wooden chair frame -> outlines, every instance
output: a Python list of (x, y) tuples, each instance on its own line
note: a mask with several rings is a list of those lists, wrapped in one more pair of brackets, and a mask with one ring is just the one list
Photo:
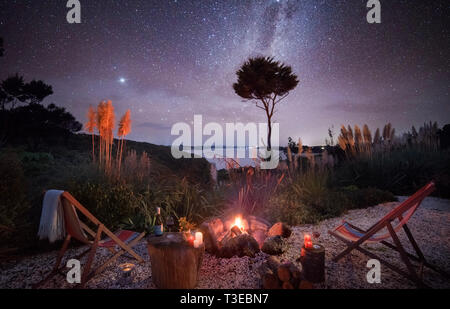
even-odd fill
[[(81, 221), (79, 221), (80, 227), (83, 231), (93, 237), (93, 241), (84, 241), (81, 239), (82, 242), (89, 246), (87, 250), (75, 257), (75, 259), (81, 259), (84, 255), (88, 254), (87, 261), (83, 268), (80, 286), (83, 288), (88, 281), (101, 272), (110, 264), (119, 258), (123, 254), (128, 253), (140, 263), (144, 262), (143, 258), (136, 253), (132, 248), (146, 235), (145, 231), (140, 234), (128, 244), (125, 243), (106, 227), (84, 207), (68, 192), (62, 193), (60, 199), (64, 198), (89, 220), (95, 225), (97, 230), (94, 231)], [(106, 247), (113, 255), (104, 263), (92, 271), (91, 268), (103, 233), (107, 236), (119, 246), (117, 250), (111, 247)], [(66, 267), (64, 265), (60, 267), (61, 262), (67, 250), (71, 240), (74, 237), (68, 232), (61, 248), (57, 256), (55, 264), (51, 273), (40, 282), (33, 286), (35, 289), (49, 281), (54, 275), (59, 274), (65, 275), (61, 270)]]
[[(392, 226), (392, 222), (396, 219), (403, 220), (402, 214), (406, 211), (399, 206), (370, 228), (365, 230), (346, 222), (350, 227), (364, 234), (356, 241), (350, 241), (332, 230), (327, 232), (345, 243), (348, 247), (335, 257), (333, 259), (334, 263), (338, 261), (355, 249), (368, 256), (379, 261), (390, 269), (411, 280), (419, 287), (424, 288), (428, 288), (423, 281), (423, 269), (424, 265), (449, 279), (449, 275), (428, 262), (419, 247), (406, 223), (402, 227), (417, 255), (416, 256), (406, 251)], [(378, 242), (398, 252), (403, 263), (406, 265), (407, 271), (405, 271), (373, 253), (361, 247), (362, 244), (378, 232), (386, 227), (395, 244), (382, 240)], [(423, 188), (411, 197), (417, 196), (418, 200), (419, 206), (423, 199), (434, 190), (434, 183), (430, 183), (427, 190), (427, 186)], [(421, 263), (418, 274), (412, 265), (411, 260)], [(425, 196), (420, 198), (421, 193)]]

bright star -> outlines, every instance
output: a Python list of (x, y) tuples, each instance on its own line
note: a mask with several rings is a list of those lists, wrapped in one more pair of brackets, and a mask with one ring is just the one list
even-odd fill
[(126, 82), (126, 79), (122, 77), (122, 78), (119, 79), (119, 81), (122, 85), (123, 84)]

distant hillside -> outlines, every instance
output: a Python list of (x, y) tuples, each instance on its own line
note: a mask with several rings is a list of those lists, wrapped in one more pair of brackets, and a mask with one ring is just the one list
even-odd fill
[[(207, 160), (203, 158), (183, 159), (176, 159), (172, 156), (170, 147), (151, 144), (144, 142), (140, 142), (129, 140), (125, 140), (125, 151), (135, 150), (139, 154), (146, 152), (149, 156), (151, 160), (152, 168), (157, 170), (162, 174), (166, 174), (168, 173), (177, 175), (181, 177), (186, 177), (193, 181), (203, 184), (208, 184), (210, 175), (209, 164)], [(82, 133), (80, 134), (72, 134), (64, 141), (62, 145), (54, 145), (49, 148), (50, 152), (55, 151), (59, 152), (64, 150), (69, 151), (76, 151), (86, 155), (87, 158), (91, 159), (92, 140), (92, 136), (87, 134)], [(117, 152), (116, 151), (117, 140), (114, 140), (113, 153)], [(98, 136), (95, 136), (95, 141), (98, 142)], [(63, 149), (58, 148), (63, 147)]]

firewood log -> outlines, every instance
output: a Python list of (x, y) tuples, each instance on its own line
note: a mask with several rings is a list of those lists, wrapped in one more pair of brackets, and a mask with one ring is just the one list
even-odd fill
[(298, 287), (301, 280), (301, 272), (299, 268), (295, 264), (291, 263), (289, 263), (289, 268), (291, 276), (290, 281), (291, 284), (296, 288)]
[(294, 289), (294, 285), (293, 285), (289, 282), (283, 282), (282, 288), (285, 289)]
[(301, 279), (301, 271), (297, 266), (292, 263), (289, 263), (289, 268), (291, 275), (292, 278), (297, 279)]
[(275, 273), (277, 273), (278, 268), (281, 264), (280, 260), (276, 257), (275, 256), (271, 256), (267, 258), (266, 261), (267, 266)]
[(308, 282), (310, 281), (302, 280), (300, 283), (298, 288), (301, 289), (313, 289), (313, 287), (312, 283)]
[(291, 278), (290, 265), (288, 264), (283, 264), (279, 266), (277, 271), (278, 277), (281, 281), (285, 282), (289, 282)]
[(261, 276), (262, 281), (262, 285), (264, 289), (279, 289), (280, 287), (280, 281), (279, 281), (277, 276), (270, 268), (266, 263), (265, 263), (261, 265), (261, 266), (258, 270), (258, 271)]
[(237, 236), (242, 234), (242, 233), (241, 229), (237, 226), (233, 226), (231, 229), (231, 233), (233, 236)]

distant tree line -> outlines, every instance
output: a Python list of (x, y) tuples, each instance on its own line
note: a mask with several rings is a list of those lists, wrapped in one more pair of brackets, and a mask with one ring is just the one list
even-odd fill
[[(47, 84), (41, 80), (33, 80), (27, 83), (22, 76), (15, 74), (10, 76), (0, 82), (0, 147), (9, 144), (18, 144), (25, 143), (33, 145), (47, 139), (61, 139), (71, 133), (77, 132), (82, 129), (82, 124), (78, 122), (72, 114), (66, 111), (64, 107), (59, 107), (52, 103), (47, 106), (42, 105), (43, 100), (53, 94), (52, 86)], [(0, 57), (4, 57), (3, 39), (0, 37)]]

